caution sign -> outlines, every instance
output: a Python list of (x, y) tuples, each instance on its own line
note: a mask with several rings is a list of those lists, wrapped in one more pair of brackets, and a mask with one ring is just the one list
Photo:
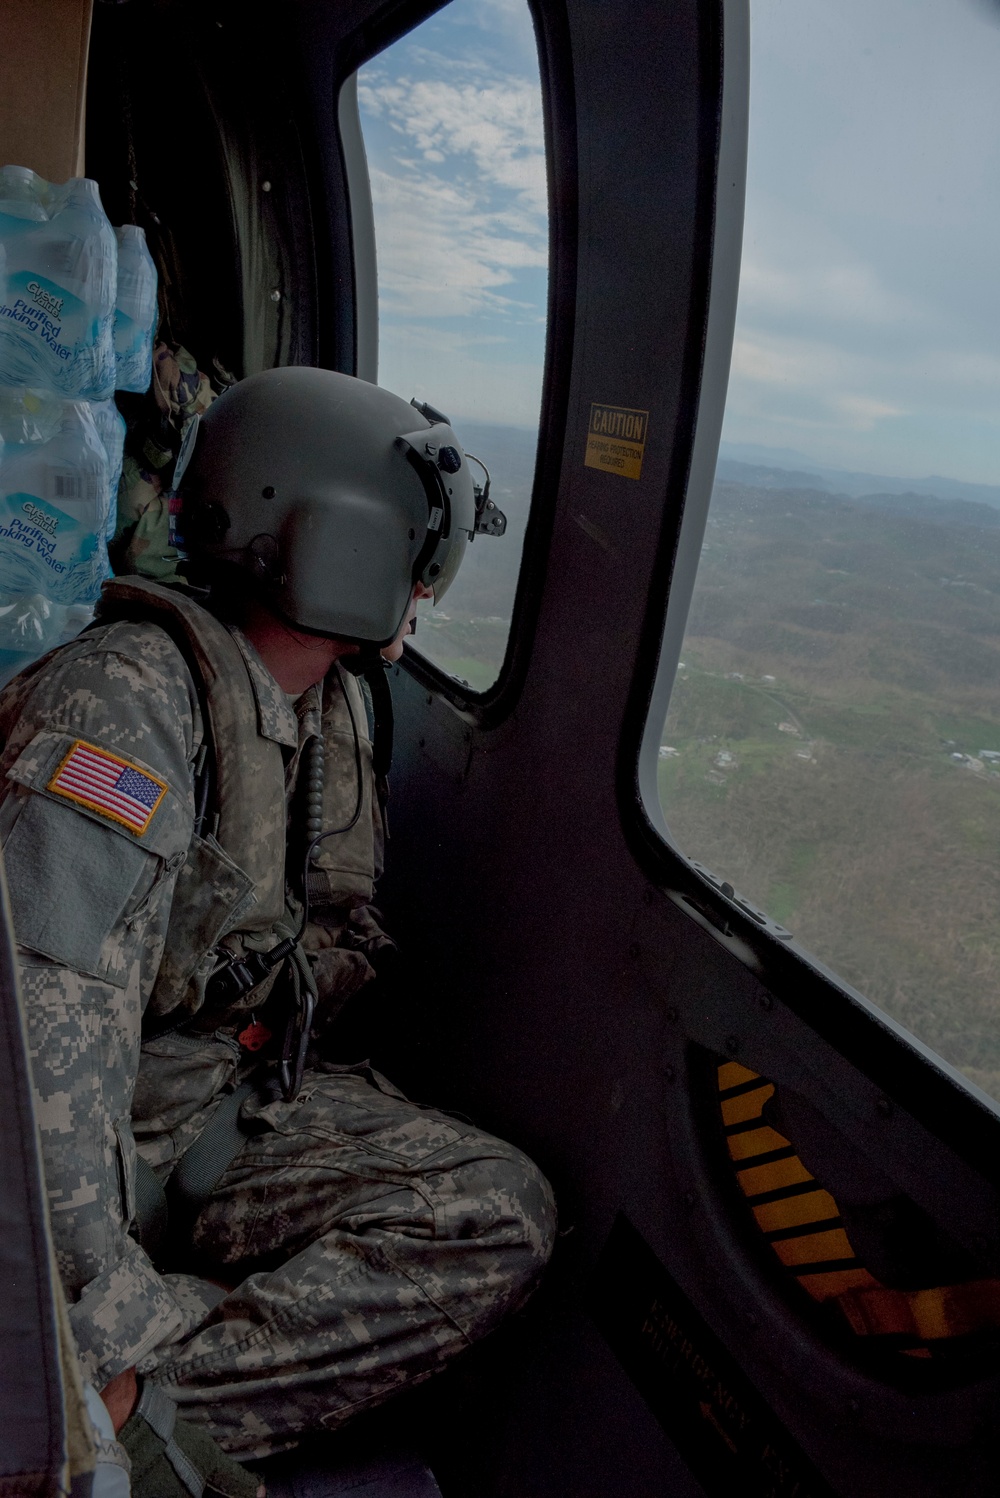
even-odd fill
[(640, 479), (648, 422), (648, 411), (597, 403), (592, 403), (591, 408), (585, 459), (585, 465), (632, 479)]
[(592, 1316), (629, 1376), (706, 1491), (713, 1494), (738, 1494), (742, 1498), (834, 1498), (833, 1491), (627, 1218), (619, 1215), (599, 1262), (590, 1297)]

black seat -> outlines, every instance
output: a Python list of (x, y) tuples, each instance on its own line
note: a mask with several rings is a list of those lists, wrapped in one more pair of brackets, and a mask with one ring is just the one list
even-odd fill
[(366, 1459), (353, 1459), (340, 1462), (315, 1454), (292, 1452), (256, 1465), (267, 1486), (268, 1498), (441, 1498), (441, 1491), (431, 1472), (419, 1457), (408, 1452)]

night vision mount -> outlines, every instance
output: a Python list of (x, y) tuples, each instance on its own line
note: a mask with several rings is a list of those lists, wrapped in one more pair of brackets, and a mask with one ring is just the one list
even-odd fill
[[(477, 535), (504, 536), (507, 525), (507, 518), (490, 497), (491, 476), (485, 463), (474, 455), (465, 451), (466, 460), (477, 465), (485, 475), (485, 483), (477, 484), (473, 479), (473, 489), (475, 500), (475, 524), (469, 535), (470, 542)], [(449, 418), (427, 403), (414, 399), (409, 403), (433, 425), (443, 425), (451, 429)], [(449, 446), (444, 446), (437, 453), (437, 466), (445, 472), (457, 471), (461, 463), (460, 452)]]

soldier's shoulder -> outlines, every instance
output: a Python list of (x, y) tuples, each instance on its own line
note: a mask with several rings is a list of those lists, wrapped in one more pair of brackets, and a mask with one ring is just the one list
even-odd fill
[[(113, 653), (140, 664), (159, 665), (184, 678), (190, 679), (190, 670), (180, 647), (167, 628), (155, 620), (119, 619), (94, 624), (75, 640), (62, 649), (65, 653), (75, 649), (80, 660), (90, 656)], [(57, 652), (53, 659), (57, 661), (64, 652)]]
[(55, 651), (40, 665), (36, 674), (28, 673), (27, 679), (37, 685), (57, 677), (65, 684), (70, 684), (75, 677), (91, 677), (96, 671), (114, 676), (116, 667), (108, 661), (112, 657), (137, 669), (132, 675), (138, 686), (141, 679), (163, 685), (173, 684), (187, 692), (193, 685), (191, 673), (182, 650), (166, 628), (151, 620), (123, 619), (93, 624), (80, 635)]
[(119, 620), (93, 626), (16, 678), (0, 692), (0, 737), (10, 747), (64, 719), (82, 731), (93, 722), (115, 721), (140, 724), (163, 723), (189, 737), (199, 719), (197, 689), (181, 649), (166, 630), (152, 621)]

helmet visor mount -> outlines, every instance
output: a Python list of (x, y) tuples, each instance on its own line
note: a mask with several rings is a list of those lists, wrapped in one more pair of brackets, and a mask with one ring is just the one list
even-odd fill
[(421, 582), (433, 592), (435, 604), (440, 602), (457, 573), (467, 546), (474, 533), (476, 524), (476, 505), (474, 484), (463, 449), (450, 424), (439, 421), (431, 427), (401, 436), (397, 440), (423, 481), (428, 501), (428, 518), (425, 542), (414, 568), (414, 582)]

